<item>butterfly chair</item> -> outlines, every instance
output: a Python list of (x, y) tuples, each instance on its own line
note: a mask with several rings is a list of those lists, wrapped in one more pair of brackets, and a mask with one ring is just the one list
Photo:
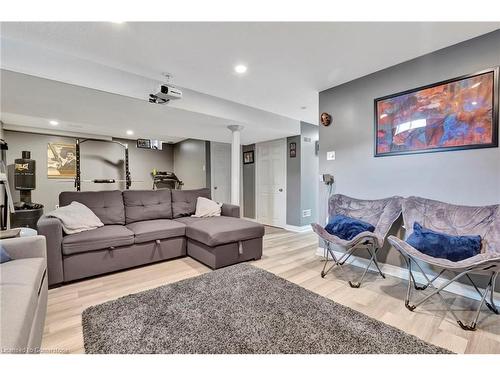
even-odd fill
[[(409, 197), (403, 201), (403, 217), (406, 230), (406, 239), (413, 231), (413, 226), (416, 221), (426, 228), (451, 235), (481, 235), (481, 253), (470, 258), (456, 262), (445, 259), (433, 257), (422, 253), (397, 237), (391, 236), (387, 239), (402, 255), (406, 262), (409, 271), (407, 293), (404, 305), (411, 311), (425, 302), (434, 295), (438, 295), (456, 320), (460, 327), (465, 330), (475, 330), (483, 303), (495, 314), (500, 313), (494, 303), (494, 296), (495, 282), (500, 270), (500, 205), (495, 205), (479, 207), (460, 206), (418, 197)], [(457, 317), (440, 292), (449, 285), (463, 277), (467, 278), (479, 295), (481, 301), (471, 324), (465, 324)], [(469, 274), (480, 274), (488, 276), (488, 283), (483, 294), (471, 278)], [(414, 304), (410, 303), (412, 285), (417, 290), (424, 290), (429, 287), (433, 288), (432, 292), (421, 298)], [(439, 286), (435, 286), (434, 282), (447, 270), (455, 273), (451, 279)], [(419, 287), (415, 281), (412, 269), (415, 264), (427, 282)], [(424, 263), (436, 267), (441, 270), (435, 277), (429, 277), (420, 263)]]
[[(388, 232), (393, 224), (401, 214), (401, 197), (394, 197), (376, 200), (362, 200), (353, 198), (340, 194), (335, 194), (329, 200), (329, 212), (330, 218), (338, 214), (361, 220), (373, 225), (375, 228), (374, 232), (363, 231), (350, 240), (345, 240), (329, 233), (320, 225), (315, 223), (311, 224), (314, 231), (324, 242), (324, 251), (325, 263), (320, 276), (324, 278), (334, 267), (339, 267), (342, 271), (342, 266), (351, 256), (356, 250), (365, 250), (369, 255), (370, 259), (368, 264), (359, 280), (356, 282), (349, 281), (349, 285), (353, 288), (359, 288), (368, 270), (373, 263), (380, 274), (384, 279), (385, 277), (379, 266), (377, 259), (377, 253), (379, 249), (383, 247), (385, 238)], [(337, 256), (332, 248), (334, 244), (346, 250), (341, 256)], [(331, 256), (333, 263), (328, 269), (329, 259)]]

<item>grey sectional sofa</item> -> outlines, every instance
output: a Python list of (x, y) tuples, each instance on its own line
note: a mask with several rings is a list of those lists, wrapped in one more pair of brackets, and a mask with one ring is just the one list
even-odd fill
[(48, 281), (50, 286), (88, 277), (146, 264), (188, 255), (214, 269), (249, 260), (261, 258), (262, 253), (263, 225), (239, 218), (239, 207), (227, 204), (222, 205), (222, 217), (196, 218), (190, 216), (195, 212), (197, 196), (210, 198), (210, 189), (186, 190), (170, 190), (140, 190), (85, 192), (62, 192), (59, 197), (60, 206), (67, 206), (73, 201), (78, 201), (91, 209), (105, 225), (97, 229), (70, 235), (64, 235), (60, 220), (44, 216), (38, 222), (38, 232), (47, 238)]
[(1, 240), (2, 244), (12, 260), (0, 265), (0, 351), (5, 354), (32, 353), (38, 353), (41, 345), (46, 313), (48, 296), (46, 252), (45, 238), (41, 236), (34, 236)]

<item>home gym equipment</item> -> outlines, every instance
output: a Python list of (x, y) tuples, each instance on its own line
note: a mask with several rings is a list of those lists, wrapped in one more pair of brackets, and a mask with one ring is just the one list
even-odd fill
[(5, 163), (6, 157), (6, 152), (8, 149), (8, 144), (2, 139), (0, 139), (0, 185), (3, 186), (3, 200), (0, 206), (0, 230), (7, 230), (8, 216), (9, 212), (13, 213), (15, 210), (13, 203), (13, 199), (11, 193), (7, 172), (7, 168)]
[(13, 203), (13, 199), (11, 194), (10, 187), (7, 176), (7, 171), (3, 159), (0, 163), (0, 185), (3, 186), (3, 195), (4, 195), (2, 204), (0, 206), (0, 231), (7, 230), (8, 218), (8, 214), (14, 212), (15, 210)]
[(168, 172), (158, 171), (157, 169), (153, 169), (152, 173), (153, 179), (153, 190), (164, 189), (166, 188), (176, 190), (181, 190), (183, 183), (173, 172)]
[[(76, 170), (75, 187), (77, 191), (81, 190), (81, 182), (97, 183), (101, 184), (106, 183), (106, 184), (111, 183), (125, 182), (125, 187), (128, 191), (132, 183), (129, 168), (129, 160), (128, 145), (114, 140), (94, 139), (76, 139)], [(122, 147), (123, 147), (125, 155), (125, 180), (115, 179), (99, 179), (81, 180), (81, 152), (80, 148), (81, 144), (88, 141), (105, 142), (110, 143), (114, 143)]]
[(28, 151), (22, 151), (22, 158), (15, 159), (14, 170), (14, 188), (20, 192), (20, 201), (13, 204), (15, 209), (11, 214), (11, 227), (28, 227), (36, 230), (38, 220), (43, 214), (43, 205), (41, 204), (32, 202), (32, 196), (31, 192), (36, 188), (36, 164), (35, 160), (31, 159), (31, 153)]

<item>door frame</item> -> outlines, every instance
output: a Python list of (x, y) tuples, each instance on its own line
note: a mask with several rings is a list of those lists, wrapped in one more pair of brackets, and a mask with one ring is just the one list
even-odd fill
[(264, 144), (275, 143), (282, 143), (282, 152), (284, 159), (285, 171), (284, 184), (284, 188), (283, 186), (285, 196), (284, 203), (284, 207), (282, 207), (284, 214), (284, 222), (271, 224), (266, 223), (265, 225), (270, 225), (279, 227), (286, 228), (287, 224), (286, 222), (287, 218), (287, 185), (287, 138), (281, 138), (280, 139), (272, 140), (271, 141), (259, 142), (255, 144), (255, 213), (256, 221), (260, 222), (259, 208), (260, 192), (261, 188), (260, 183), (260, 169), (262, 168), (261, 163), (259, 159), (259, 150)]

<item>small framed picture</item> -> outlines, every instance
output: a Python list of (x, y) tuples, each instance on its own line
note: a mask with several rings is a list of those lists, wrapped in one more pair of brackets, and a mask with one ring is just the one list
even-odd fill
[(63, 178), (70, 179), (76, 177), (76, 144), (48, 143), (47, 156), (47, 175), (49, 179), (58, 179), (56, 178), (65, 179)]
[(253, 164), (254, 162), (254, 151), (252, 150), (248, 151), (243, 152), (243, 164)]
[(297, 143), (293, 142), (289, 144), (289, 154), (290, 158), (295, 158), (296, 156), (296, 144)]

